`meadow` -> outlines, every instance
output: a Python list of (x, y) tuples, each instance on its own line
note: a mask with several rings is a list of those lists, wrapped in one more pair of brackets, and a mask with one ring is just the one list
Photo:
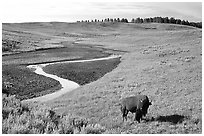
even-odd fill
[[(109, 50), (98, 47), (94, 47), (81, 44), (72, 43), (65, 41), (57, 43), (62, 45), (59, 47), (52, 47), (36, 49), (27, 51), (25, 52), (23, 48), (21, 52), (13, 50), (12, 54), (10, 53), (4, 54), (2, 59), (3, 87), (3, 93), (12, 95), (16, 95), (20, 100), (29, 99), (35, 97), (41, 96), (46, 94), (54, 92), (60, 89), (61, 87), (58, 81), (36, 74), (31, 70), (26, 67), (29, 65), (58, 62), (73, 60), (89, 59), (105, 57), (108, 56), (114, 52), (113, 50)], [(119, 61), (115, 59), (111, 60), (101, 61), (100, 66), (105, 66), (97, 70), (98, 62), (90, 62), (88, 66), (87, 64), (83, 66), (86, 70), (90, 69), (90, 72), (84, 71), (80, 65), (77, 70), (77, 66), (74, 64), (69, 65), (68, 71), (65, 64), (64, 68), (66, 70), (60, 71), (62, 72), (66, 72), (66, 76), (70, 76), (69, 78), (75, 81), (80, 84), (84, 84), (96, 80), (101, 77), (106, 73), (110, 71), (118, 65)], [(58, 66), (52, 65), (47, 68), (53, 71), (58, 71)], [(78, 74), (79, 70), (82, 76), (77, 78), (72, 74)], [(90, 77), (85, 77), (86, 75), (93, 73)], [(97, 67), (90, 68), (95, 65)], [(94, 73), (98, 71), (100, 74)], [(87, 81), (81, 81), (85, 79)], [(81, 77), (85, 78), (80, 79)]]
[[(121, 63), (117, 63), (117, 67), (95, 81), (86, 83), (81, 87), (55, 99), (44, 103), (48, 107), (57, 115), (70, 115), (84, 119), (88, 119), (89, 124), (99, 124), (91, 127), (92, 132), (110, 134), (112, 133), (127, 134), (131, 133), (136, 134), (157, 133), (166, 134), (177, 133), (181, 134), (188, 133), (202, 133), (202, 30), (188, 26), (169, 24), (145, 23), (147, 24), (119, 23), (70, 23), (51, 22), (53, 23), (15, 24), (3, 24), (3, 30), (7, 29), (7, 33), (15, 28), (15, 30), (30, 33), (30, 39), (42, 36), (37, 47), (41, 47), (41, 44), (50, 41), (50, 46), (57, 47), (56, 42), (65, 41), (68, 43), (76, 43), (79, 45), (88, 45), (93, 47), (91, 48), (100, 47), (103, 49), (122, 52)], [(150, 106), (146, 119), (141, 123), (133, 122), (133, 115), (129, 114), (127, 122), (122, 122), (122, 116), (120, 110), (119, 103), (122, 98), (136, 94), (146, 94), (152, 102), (152, 106)], [(72, 67), (67, 64), (57, 65), (49, 66), (48, 72), (58, 74), (65, 77), (68, 70), (64, 67)], [(14, 55), (3, 56), (3, 69), (5, 65), (10, 65), (15, 63), (12, 58), (9, 60), (4, 59)], [(24, 42), (15, 50), (19, 53), (19, 50), (24, 50)], [(79, 71), (83, 71), (81, 64), (75, 64), (74, 69), (79, 68)], [(104, 65), (99, 62), (94, 65), (99, 66)], [(36, 46), (31, 46), (29, 49), (35, 49)], [(13, 123), (7, 123), (11, 126), (17, 124)], [(46, 41), (42, 38), (50, 37)], [(16, 119), (12, 115), (9, 119)], [(42, 47), (43, 49), (48, 47), (48, 45)], [(56, 71), (57, 67), (62, 70)], [(42, 57), (43, 63), (46, 59)], [(24, 38), (28, 35), (24, 33)], [(57, 134), (62, 132), (55, 131)], [(61, 120), (65, 121), (65, 117)], [(21, 58), (22, 62), (25, 59)], [(83, 130), (86, 130), (85, 125)]]
[(52, 93), (61, 88), (61, 86), (58, 81), (57, 81), (53, 79), (49, 79), (43, 76), (39, 75), (36, 74), (24, 66), (14, 65), (3, 65), (2, 72), (2, 83), (3, 81), (2, 88), (2, 93), (4, 93), (10, 95), (16, 95), (17, 98), (21, 100), (27, 99), (44, 95), (48, 93)]
[(120, 62), (120, 58), (115, 58), (117, 59), (103, 60), (92, 62), (74, 63), (65, 63), (50, 65), (46, 66), (44, 69), (45, 72), (48, 73), (56, 75), (59, 77), (73, 81), (81, 85), (84, 85), (91, 82), (95, 81), (100, 78), (104, 76), (107, 73), (111, 71), (115, 68), (117, 67), (117, 66)]

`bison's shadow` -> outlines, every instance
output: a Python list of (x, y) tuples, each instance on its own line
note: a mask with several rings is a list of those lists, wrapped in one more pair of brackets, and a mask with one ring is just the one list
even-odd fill
[(147, 118), (144, 120), (148, 122), (152, 121), (167, 122), (173, 123), (174, 124), (181, 123), (186, 119), (189, 117), (181, 115), (175, 114), (173, 115), (161, 116), (155, 117), (157, 118), (151, 117), (152, 118)]

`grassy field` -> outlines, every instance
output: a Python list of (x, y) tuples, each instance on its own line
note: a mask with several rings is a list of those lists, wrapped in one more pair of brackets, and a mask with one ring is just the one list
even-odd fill
[(70, 63), (49, 65), (42, 69), (47, 73), (53, 74), (65, 79), (68, 79), (82, 85), (92, 82), (102, 77), (107, 73), (111, 71), (115, 68), (116, 68), (119, 63), (120, 63), (120, 59), (118, 57), (117, 59), (103, 60), (91, 62), (75, 63)]
[[(88, 59), (105, 57), (109, 55), (112, 51), (108, 52), (107, 50), (99, 48), (93, 48), (88, 46), (82, 45), (71, 45), (68, 47), (52, 49), (46, 49), (35, 51), (31, 51), (22, 53), (7, 55), (3, 56), (2, 66), (3, 82), (3, 89), (4, 89), (3, 93), (7, 93), (13, 95), (17, 95), (17, 98), (22, 99), (20, 100), (41, 96), (50, 93), (54, 92), (60, 89), (59, 82), (49, 78), (35, 74), (31, 70), (25, 67), (31, 64), (36, 64), (40, 63), (40, 64), (48, 62), (56, 62), (68, 60), (73, 60)], [(77, 83), (84, 84), (94, 81), (101, 77), (105, 74), (110, 71), (118, 65), (120, 59), (114, 59), (110, 60), (102, 61), (98, 62), (94, 62), (79, 64), (73, 64), (65, 65), (67, 64), (55, 65), (47, 66), (45, 69), (53, 74), (59, 75), (64, 78), (70, 79), (77, 82)], [(10, 86), (7, 84), (11, 84)]]
[[(202, 58), (202, 48), (201, 43), (202, 37), (201, 30), (178, 25), (152, 24), (141, 25), (129, 24), (114, 28), (115, 24), (111, 27), (112, 23), (108, 27), (115, 30), (114, 33), (119, 33), (119, 35), (106, 37), (101, 37), (80, 41), (80, 43), (91, 44), (100, 44), (107, 48), (116, 49), (129, 52), (122, 56), (121, 62), (118, 67), (97, 81), (84, 86), (57, 99), (46, 103), (55, 109), (56, 112), (63, 113), (71, 113), (91, 119), (91, 121), (99, 123), (107, 128), (107, 133), (202, 133), (202, 89), (201, 85), (202, 81)], [(127, 123), (122, 123), (121, 115), (118, 104), (121, 98), (126, 96), (133, 95), (138, 93), (145, 94), (153, 101), (153, 105), (149, 108), (149, 112), (147, 117), (147, 121), (140, 124), (132, 123), (133, 117), (130, 115)], [(148, 27), (153, 27), (157, 29), (144, 29)]]
[(14, 65), (4, 65), (2, 69), (2, 83), (3, 81), (2, 90), (3, 88), (2, 92), (7, 94), (14, 95), (21, 100), (40, 96), (45, 95), (45, 94), (54, 92), (59, 89), (61, 88), (61, 87), (58, 81), (39, 75), (36, 74), (24, 66)]
[[(4, 56), (3, 59), (2, 73), (3, 77), (2, 76), (3, 82), (3, 93), (5, 93), (18, 96), (16, 97), (22, 100), (40, 96), (50, 93), (54, 92), (60, 89), (60, 85), (58, 81), (36, 74), (25, 66), (30, 64), (34, 64), (50, 62), (55, 62), (68, 60), (72, 60), (87, 59), (105, 57), (109, 55), (109, 53), (103, 53), (103, 49), (95, 48), (97, 49), (81, 46), (83, 47), (73, 47), (56, 49), (52, 49), (33, 52), (35, 51)], [(78, 64), (73, 64), (65, 65), (67, 64), (55, 65), (50, 65), (45, 68), (49, 73), (58, 75), (64, 78), (70, 79), (77, 82), (77, 83), (84, 84), (94, 81), (101, 77), (105, 74), (110, 71), (118, 65), (120, 59), (114, 59), (110, 60), (103, 61)], [(45, 57), (41, 56), (44, 55)], [(91, 67), (94, 66), (96, 67)], [(59, 70), (60, 67), (60, 72)]]
[(2, 133), (5, 134), (100, 134), (104, 132), (105, 132), (105, 128), (99, 124), (91, 124), (87, 119), (69, 114), (65, 115), (61, 114), (55, 114), (57, 113), (52, 110), (52, 108), (48, 107), (44, 104), (22, 104), (21, 101), (14, 96), (10, 96), (8, 97), (4, 95), (2, 97)]
[[(195, 28), (186, 26), (169, 24), (156, 24), (152, 23), (148, 24), (98, 23), (76, 23), (70, 24), (53, 22), (55, 23), (14, 24), (10, 24), (2, 28), (18, 28), (22, 31), (27, 31), (43, 35), (56, 36), (49, 38), (55, 40), (66, 39), (70, 43), (75, 42), (75, 43), (95, 46), (100, 45), (104, 48), (115, 50), (120, 50), (126, 53), (121, 57), (121, 63), (115, 69), (98, 80), (85, 85), (54, 100), (46, 102), (47, 106), (52, 108), (57, 114), (72, 114), (84, 118), (88, 118), (91, 123), (97, 123), (105, 128), (103, 133), (143, 133), (202, 133), (202, 30)], [(139, 124), (133, 121), (133, 115), (129, 113), (128, 121), (123, 123), (120, 111), (118, 104), (121, 98), (139, 93), (147, 95), (151, 100), (153, 105), (149, 109), (146, 120)]]
[[(21, 100), (35, 97), (44, 95), (48, 93), (54, 92), (60, 88), (59, 82), (49, 78), (38, 75), (29, 70), (26, 66), (32, 64), (36, 64), (50, 62), (56, 62), (68, 60), (75, 60), (86, 59), (99, 58), (108, 56), (113, 53), (119, 53), (119, 51), (110, 50), (99, 47), (101, 46), (94, 47), (90, 45), (78, 44), (68, 40), (61, 37), (56, 37), (50, 33), (44, 33), (36, 31), (35, 32), (31, 26), (28, 31), (25, 25), (22, 29), (20, 24), (16, 24), (3, 24), (3, 40), (10, 41), (16, 41), (10, 43), (6, 42), (3, 44), (3, 48), (7, 48), (11, 46), (11, 49), (3, 51), (2, 63), (3, 85), (3, 92), (14, 95), (14, 94)], [(102, 61), (105, 65), (110, 65), (109, 67), (105, 67), (105, 69), (97, 70), (103, 73), (96, 76), (90, 79), (86, 76), (87, 80), (82, 84), (95, 80), (103, 75), (110, 70), (115, 67), (112, 63), (113, 61), (108, 62)], [(36, 41), (36, 48), (34, 48), (33, 44), (28, 44), (27, 43), (28, 40)], [(12, 47), (13, 45), (14, 43), (16, 48), (18, 45), (18, 50)], [(32, 39), (25, 40), (26, 37), (30, 37)], [(17, 41), (21, 41), (20, 44), (16, 45)], [(28, 45), (25, 48), (23, 44)], [(76, 78), (80, 82), (84, 82), (79, 80), (79, 78)], [(55, 44), (59, 46), (51, 46)], [(75, 78), (73, 76), (72, 75), (71, 79)], [(85, 71), (83, 75), (87, 74)], [(38, 39), (42, 36), (41, 40)], [(54, 67), (53, 70), (58, 67)], [(16, 30), (14, 31), (14, 27)], [(19, 36), (21, 39), (19, 40)], [(91, 71), (94, 72), (94, 70)]]

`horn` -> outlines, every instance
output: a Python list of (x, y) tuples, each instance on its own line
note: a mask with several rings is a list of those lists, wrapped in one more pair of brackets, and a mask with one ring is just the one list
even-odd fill
[(152, 101), (151, 102), (150, 100), (149, 105), (152, 105)]

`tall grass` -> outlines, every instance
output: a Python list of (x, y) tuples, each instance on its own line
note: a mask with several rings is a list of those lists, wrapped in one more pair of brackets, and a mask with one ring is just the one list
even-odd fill
[(98, 124), (91, 124), (87, 119), (73, 115), (58, 115), (50, 108), (44, 105), (28, 104), (22, 104), (19, 99), (18, 99), (14, 96), (9, 96), (3, 95), (2, 102), (2, 133), (5, 134), (72, 134), (77, 133), (82, 134), (80, 133), (89, 134), (98, 134), (102, 133), (106, 131), (105, 127), (102, 126)]

